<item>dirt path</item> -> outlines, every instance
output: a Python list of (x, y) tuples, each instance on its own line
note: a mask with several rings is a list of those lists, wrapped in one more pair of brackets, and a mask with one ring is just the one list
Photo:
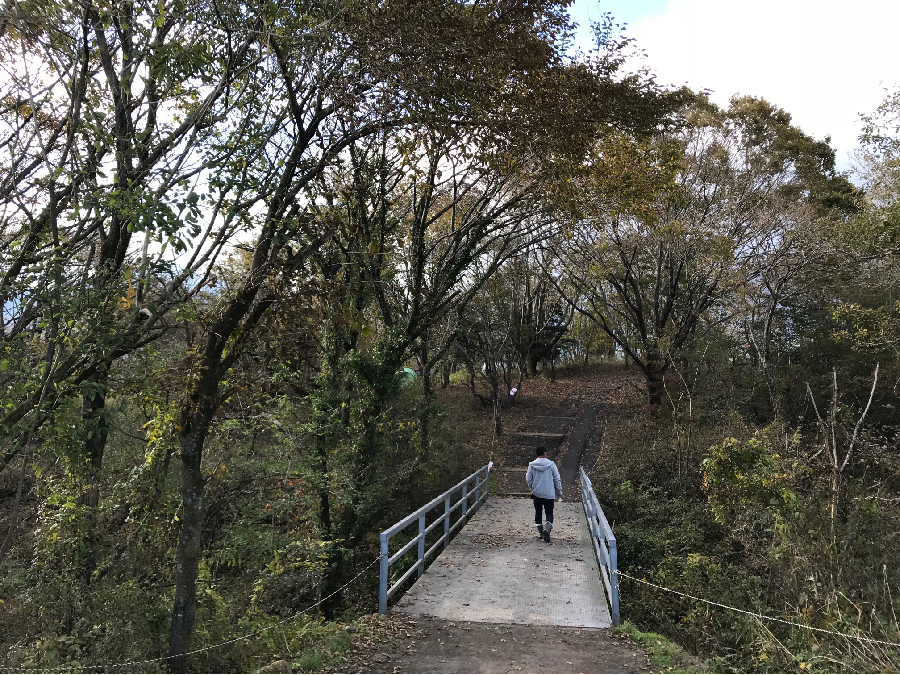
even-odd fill
[(396, 637), (379, 651), (358, 654), (351, 662), (346, 663), (340, 672), (388, 673), (650, 673), (650, 663), (646, 653), (626, 636), (619, 636), (606, 629), (585, 629), (459, 622), (450, 622), (432, 617), (401, 617), (402, 626), (395, 631)]

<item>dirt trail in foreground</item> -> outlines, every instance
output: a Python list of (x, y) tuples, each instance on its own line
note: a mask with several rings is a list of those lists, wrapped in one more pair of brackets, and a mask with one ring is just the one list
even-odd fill
[(386, 673), (650, 673), (650, 662), (645, 652), (628, 637), (617, 635), (606, 629), (584, 629), (461, 622), (456, 623), (430, 617), (413, 618), (394, 614), (394, 638), (374, 653), (369, 651), (359, 653), (338, 672)]

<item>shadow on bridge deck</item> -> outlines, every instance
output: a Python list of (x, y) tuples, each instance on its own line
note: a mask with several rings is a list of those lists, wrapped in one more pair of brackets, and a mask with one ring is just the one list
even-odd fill
[(559, 502), (555, 505), (553, 543), (549, 545), (538, 539), (533, 519), (534, 510), (530, 499), (503, 499), (489, 498), (487, 502), (406, 594), (395, 606), (396, 610), (414, 616), (427, 615), (454, 621), (595, 628), (609, 627), (611, 622), (603, 585), (600, 581), (581, 502)]

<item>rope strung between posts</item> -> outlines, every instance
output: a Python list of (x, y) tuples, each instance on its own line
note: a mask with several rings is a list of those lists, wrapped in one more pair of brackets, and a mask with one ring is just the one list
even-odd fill
[(900, 647), (900, 643), (881, 640), (865, 637), (855, 636), (848, 634), (798, 623), (745, 610), (701, 598), (685, 593), (664, 587), (632, 576), (617, 570), (616, 574), (620, 576), (656, 589), (677, 595), (713, 606), (726, 609), (760, 619), (786, 624), (795, 627), (839, 636), (849, 639), (870, 643), (896, 647)]
[[(289, 622), (301, 615), (317, 607), (349, 586), (362, 576), (373, 566), (381, 560), (382, 556), (380, 554), (372, 561), (363, 570), (344, 585), (319, 601), (270, 626), (258, 629), (245, 634), (214, 645), (178, 654), (150, 659), (129, 661), (101, 666), (77, 666), (82, 670), (108, 670), (130, 666), (166, 661), (170, 659), (206, 652), (244, 640), (272, 629)], [(51, 672), (46, 669), (0, 667), (1, 671), (26, 672)], [(70, 668), (65, 670), (59, 672), (67, 672)]]

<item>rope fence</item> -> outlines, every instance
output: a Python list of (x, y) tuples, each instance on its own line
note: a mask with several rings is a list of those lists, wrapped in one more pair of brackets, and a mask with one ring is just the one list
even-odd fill
[[(383, 556), (379, 555), (361, 571), (343, 586), (311, 605), (276, 623), (214, 645), (193, 650), (179, 654), (160, 657), (152, 659), (136, 660), (98, 666), (86, 666), (82, 665), (57, 671), (55, 672), (68, 672), (78, 670), (98, 670), (105, 671), (128, 666), (143, 665), (166, 661), (173, 658), (193, 655), (206, 652), (242, 641), (270, 630), (289, 622), (317, 607), (332, 597), (336, 595), (351, 585), (366, 573), (372, 567), (381, 560)], [(0, 667), (0, 671), (15, 672), (53, 672), (46, 669)]]
[[(381, 561), (383, 555), (378, 555), (355, 576), (340, 588), (311, 605), (274, 624), (261, 628), (216, 644), (175, 655), (164, 656), (151, 659), (134, 660), (98, 666), (79, 666), (63, 669), (55, 672), (68, 672), (72, 670), (97, 670), (106, 671), (120, 668), (164, 662), (170, 659), (185, 656), (190, 656), (210, 651), (242, 641), (283, 625), (312, 610), (350, 586), (367, 573), (373, 566)], [(717, 602), (665, 587), (617, 570), (617, 576), (654, 588), (659, 591), (668, 593), (711, 606), (727, 610), (766, 621), (775, 622), (802, 629), (842, 637), (846, 639), (892, 647), (900, 647), (900, 643), (861, 636), (852, 635), (842, 632), (816, 627), (758, 613)], [(51, 672), (44, 668), (24, 668), (0, 667), (0, 671), (13, 672)]]
[(632, 576), (618, 570), (618, 576), (652, 587), (658, 590), (670, 593), (712, 606), (718, 607), (753, 617), (758, 619), (786, 624), (790, 626), (817, 632), (830, 634), (858, 641), (895, 647), (900, 647), (900, 643), (852, 635), (841, 632), (815, 627), (757, 613), (701, 598), (679, 591), (667, 588)]

